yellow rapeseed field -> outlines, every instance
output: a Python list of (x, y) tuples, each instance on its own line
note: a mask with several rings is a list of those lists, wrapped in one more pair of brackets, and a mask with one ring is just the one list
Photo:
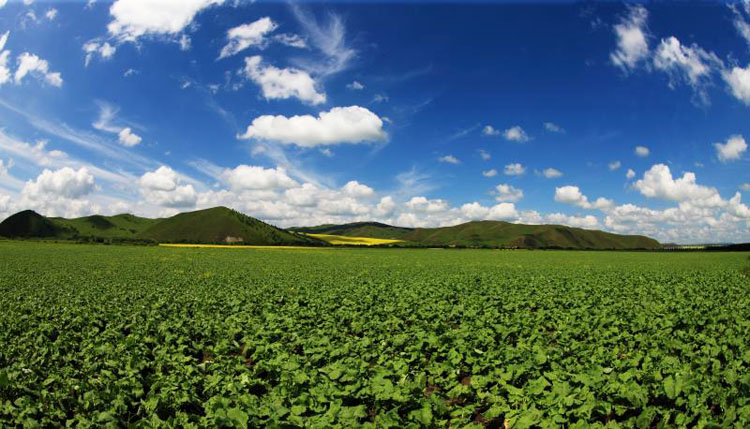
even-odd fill
[(320, 239), (334, 245), (360, 245), (369, 246), (402, 242), (404, 240), (385, 239), (362, 237), (356, 237), (322, 234), (306, 234), (306, 235)]

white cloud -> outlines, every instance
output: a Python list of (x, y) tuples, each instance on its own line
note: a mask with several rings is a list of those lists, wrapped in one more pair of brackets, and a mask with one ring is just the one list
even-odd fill
[(547, 168), (542, 171), (542, 175), (546, 178), (550, 179), (554, 178), (558, 178), (563, 176), (562, 172), (554, 168)]
[(491, 159), (491, 155), (486, 151), (482, 149), (480, 149), (479, 152), (482, 159), (482, 160), (487, 161)]
[(565, 133), (565, 130), (560, 126), (554, 123), (550, 122), (546, 122), (542, 125), (544, 125), (545, 130), (555, 133)]
[(364, 85), (357, 81), (354, 81), (346, 85), (347, 89), (354, 90), (362, 90), (366, 87)]
[(379, 93), (374, 95), (372, 103), (384, 103), (389, 101), (389, 96), (383, 93)]
[(9, 170), (13, 167), (14, 163), (12, 159), (7, 161), (7, 162), (1, 159), (0, 160), (0, 176), (6, 176), (9, 174)]
[(190, 50), (192, 45), (192, 41), (190, 37), (186, 34), (182, 34), (178, 42), (179, 46), (180, 46), (180, 50), (184, 51), (188, 51)]
[(316, 117), (309, 115), (295, 116), (291, 117), (264, 115), (256, 118), (240, 138), (275, 141), (284, 144), (293, 144), (305, 147), (312, 147), (320, 145), (330, 145), (344, 143), (360, 143), (370, 141), (381, 141), (387, 139), (387, 134), (383, 129), (383, 122), (377, 115), (365, 108), (357, 106), (337, 107), (327, 112), (322, 112)]
[(356, 181), (350, 181), (345, 185), (341, 189), (345, 194), (354, 198), (372, 198), (375, 194), (374, 190), (370, 187), (366, 185), (360, 183)]
[(614, 171), (620, 168), (621, 167), (621, 163), (618, 159), (617, 161), (613, 161), (608, 164), (608, 167), (610, 171)]
[(580, 207), (586, 209), (604, 209), (614, 206), (614, 201), (601, 197), (592, 203), (588, 200), (587, 196), (582, 193), (579, 187), (567, 185), (569, 186), (557, 187), (555, 190), (555, 201)]
[(750, 183), (743, 183), (740, 187), (741, 190), (746, 192), (750, 192)]
[(734, 15), (733, 24), (738, 32), (746, 42), (750, 45), (750, 24), (747, 17), (750, 17), (750, 1), (745, 0), (739, 4), (730, 4), (729, 6)]
[(737, 191), (734, 196), (730, 199), (728, 204), (727, 211), (732, 215), (739, 218), (750, 219), (750, 208), (746, 205), (741, 203), (741, 194)]
[(482, 174), (485, 177), (495, 177), (498, 173), (496, 169), (491, 169), (489, 170), (483, 171)]
[(522, 190), (507, 184), (500, 184), (496, 186), (496, 195), (495, 200), (502, 202), (516, 202), (522, 199), (524, 195)]
[(644, 146), (636, 146), (634, 150), (634, 152), (637, 156), (642, 157), (646, 157), (650, 155), (650, 149)]
[(17, 68), (14, 77), (15, 84), (20, 84), (25, 77), (30, 74), (43, 80), (50, 85), (57, 87), (61, 87), (63, 83), (60, 72), (50, 72), (48, 62), (40, 58), (36, 55), (25, 52), (17, 57)]
[(266, 36), (278, 27), (269, 17), (263, 17), (251, 23), (245, 24), (232, 28), (227, 31), (227, 43), (222, 49), (219, 56), (220, 59), (232, 56), (252, 46), (263, 47), (267, 43)]
[(7, 4), (7, 0), (0, 0), (0, 8), (2, 8)]
[(140, 136), (132, 132), (131, 128), (127, 127), (121, 130), (118, 134), (118, 140), (121, 145), (128, 147), (132, 147), (138, 145), (143, 140)]
[(714, 54), (706, 51), (694, 44), (689, 47), (681, 44), (679, 40), (673, 36), (666, 39), (662, 39), (654, 54), (654, 67), (669, 74), (672, 86), (682, 80), (692, 87), (703, 103), (708, 103), (705, 87), (710, 81), (710, 77), (714, 67), (721, 68), (724, 63)]
[(519, 176), (524, 174), (526, 170), (526, 167), (519, 163), (511, 163), (513, 164), (509, 164), (504, 167), (504, 174), (507, 175), (514, 175)]
[(82, 48), (85, 53), (85, 66), (88, 66), (93, 58), (97, 55), (103, 60), (107, 60), (113, 57), (116, 51), (116, 46), (111, 45), (107, 42), (100, 43), (99, 41), (93, 40), (84, 44)]
[(262, 56), (253, 56), (245, 58), (245, 66), (243, 70), (244, 75), (255, 83), (260, 86), (264, 97), (268, 100), (273, 99), (287, 99), (293, 97), (297, 98), (304, 102), (315, 104), (325, 103), (327, 94), (318, 92), (316, 81), (305, 71), (293, 68), (280, 69), (271, 65), (262, 65)]
[(729, 86), (730, 89), (733, 96), (745, 104), (750, 106), (750, 64), (745, 68), (735, 66), (730, 71), (726, 70), (722, 73), (722, 77)]
[(610, 58), (613, 64), (625, 71), (632, 70), (649, 55), (648, 38), (647, 33), (646, 22), (648, 15), (647, 9), (639, 5), (630, 7), (628, 15), (622, 18), (620, 22), (614, 26), (614, 31), (617, 37), (617, 47), (615, 51), (611, 53)]
[(9, 58), (10, 54), (10, 50), (4, 50), (6, 44), (9, 37), (10, 32), (8, 30), (0, 36), (0, 86), (10, 81), (11, 77), (11, 71), (8, 65)]
[(500, 130), (496, 129), (490, 125), (487, 125), (483, 128), (482, 133), (487, 136), (495, 136), (500, 134)]
[(635, 171), (632, 169), (628, 169), (626, 173), (626, 178), (629, 180), (635, 177), (636, 175)]
[(161, 166), (157, 170), (146, 172), (139, 180), (140, 190), (145, 199), (148, 203), (163, 207), (176, 208), (190, 208), (195, 206), (198, 196), (191, 184), (185, 185), (181, 185), (181, 179), (175, 171), (166, 166)]
[(513, 203), (502, 203), (489, 207), (485, 207), (476, 202), (464, 204), (459, 210), (461, 215), (470, 220), (512, 220), (518, 218), (518, 213)]
[(747, 150), (748, 146), (744, 138), (740, 135), (732, 135), (724, 144), (720, 143), (713, 143), (717, 153), (717, 156), (721, 162), (727, 162), (739, 160), (744, 152)]
[(440, 158), (439, 156), (438, 161), (444, 163), (456, 164), (460, 164), (461, 161), (459, 159), (452, 155), (446, 155), (441, 157)]
[(449, 204), (447, 201), (440, 199), (434, 199), (430, 200), (423, 196), (418, 196), (412, 198), (404, 204), (408, 209), (418, 212), (431, 213), (435, 213), (444, 211), (449, 208)]
[(273, 37), (274, 40), (284, 45), (291, 47), (300, 49), (304, 49), (308, 47), (305, 39), (300, 36), (296, 34), (282, 33), (283, 34), (278, 34)]
[(122, 41), (136, 41), (139, 37), (151, 35), (175, 35), (183, 31), (200, 11), (211, 6), (223, 4), (225, 0), (116, 0), (110, 8), (110, 13), (113, 19), (108, 25), (108, 32)]
[(243, 191), (250, 190), (254, 191), (263, 190), (287, 189), (297, 186), (297, 182), (290, 178), (287, 174), (285, 169), (280, 167), (276, 168), (265, 168), (257, 166), (240, 165), (233, 169), (226, 169), (222, 174), (223, 179), (233, 191)]
[(663, 164), (656, 164), (644, 173), (643, 179), (636, 181), (633, 186), (637, 190), (643, 195), (649, 198), (655, 198), (668, 201), (681, 202), (688, 202), (692, 205), (698, 207), (718, 207), (724, 204), (716, 188), (699, 185), (696, 182), (696, 177), (694, 173), (690, 172), (685, 172), (682, 178), (674, 179), (668, 166)]
[(521, 142), (526, 142), (530, 140), (530, 138), (524, 130), (520, 126), (516, 125), (511, 127), (507, 129), (503, 132), (503, 136), (506, 140), (510, 141)]
[(553, 213), (545, 216), (545, 220), (547, 223), (571, 226), (575, 228), (585, 228), (589, 229), (599, 227), (599, 220), (594, 215), (578, 216), (574, 216), (557, 213)]
[(58, 10), (54, 8), (51, 8), (46, 11), (45, 16), (49, 21), (53, 21), (57, 16), (58, 12)]
[(307, 36), (313, 47), (323, 54), (323, 60), (308, 61), (300, 59), (299, 63), (303, 68), (320, 76), (332, 75), (348, 68), (357, 55), (357, 51), (348, 45), (346, 38), (346, 28), (342, 18), (334, 13), (328, 13), (328, 22), (319, 22), (314, 16), (298, 5), (292, 5), (292, 12)]
[(68, 198), (77, 199), (82, 197), (92, 192), (95, 188), (94, 177), (87, 168), (83, 167), (77, 170), (67, 167), (54, 171), (46, 169), (37, 177), (35, 181), (29, 181), (25, 184), (22, 194), (33, 199), (41, 199), (51, 196), (60, 196)]

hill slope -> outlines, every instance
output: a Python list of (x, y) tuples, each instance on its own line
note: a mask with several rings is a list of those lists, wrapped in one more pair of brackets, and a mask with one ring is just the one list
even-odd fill
[(95, 215), (84, 217), (71, 219), (61, 218), (50, 218), (50, 220), (63, 227), (77, 231), (77, 236), (82, 237), (121, 238), (134, 238), (140, 233), (149, 227), (161, 221), (161, 219), (152, 219), (135, 216), (131, 214), (119, 214), (121, 215), (109, 216)]
[(309, 245), (322, 244), (322, 241), (280, 229), (256, 219), (225, 207), (218, 207), (209, 209), (183, 213), (158, 221), (135, 236), (139, 238), (155, 240), (159, 242), (180, 243), (238, 243), (264, 245)]
[(399, 239), (413, 245), (439, 246), (495, 247), (546, 248), (595, 249), (653, 249), (661, 247), (657, 241), (644, 236), (614, 234), (602, 231), (581, 229), (558, 225), (531, 225), (515, 224), (499, 221), (475, 221), (449, 227), (431, 228), (403, 228), (372, 222), (363, 222), (340, 225), (328, 225), (306, 228), (294, 228), (295, 232), (320, 233), (348, 236)]

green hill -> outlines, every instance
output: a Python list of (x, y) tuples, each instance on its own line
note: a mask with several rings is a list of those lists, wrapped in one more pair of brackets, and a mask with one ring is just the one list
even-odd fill
[(657, 241), (644, 236), (614, 234), (596, 230), (589, 230), (558, 225), (527, 225), (496, 221), (475, 221), (449, 227), (431, 228), (403, 228), (372, 222), (363, 222), (340, 225), (323, 225), (318, 227), (298, 228), (292, 229), (300, 232), (329, 234), (347, 236), (400, 239), (405, 241), (404, 245), (431, 246), (488, 247), (551, 248), (582, 249), (653, 249), (661, 247)]
[(4, 220), (0, 225), (0, 236), (11, 238), (58, 238), (69, 237), (75, 234), (75, 231), (57, 223), (50, 219), (40, 215), (32, 210), (25, 210), (12, 215)]
[(131, 214), (119, 214), (121, 215), (109, 216), (95, 215), (84, 217), (71, 219), (59, 218), (49, 218), (54, 222), (59, 225), (76, 231), (77, 236), (84, 237), (119, 238), (136, 238), (137, 235), (149, 227), (161, 221), (161, 219), (152, 219), (139, 217)]
[(262, 245), (321, 245), (322, 241), (309, 237), (280, 229), (256, 219), (225, 207), (218, 207), (209, 209), (183, 213), (159, 221), (137, 234), (137, 238), (150, 239), (160, 242), (179, 243), (238, 243)]

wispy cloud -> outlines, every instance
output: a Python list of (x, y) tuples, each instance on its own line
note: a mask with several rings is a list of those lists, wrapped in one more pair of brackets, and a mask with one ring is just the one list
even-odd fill
[(322, 61), (299, 58), (295, 60), (300, 67), (321, 76), (328, 76), (342, 71), (350, 67), (357, 55), (357, 50), (351, 47), (346, 39), (346, 27), (341, 16), (332, 12), (328, 14), (327, 19), (320, 21), (308, 10), (298, 5), (291, 5), (291, 11), (301, 26), (312, 46), (325, 55)]

